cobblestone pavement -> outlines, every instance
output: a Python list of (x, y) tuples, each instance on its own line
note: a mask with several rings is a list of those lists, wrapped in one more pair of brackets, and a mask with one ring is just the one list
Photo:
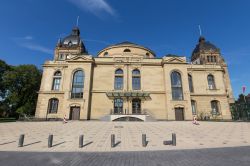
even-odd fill
[[(178, 121), (160, 122), (110, 122), (88, 121), (73, 121), (66, 124), (59, 122), (25, 122), (3, 123), (0, 124), (0, 151), (25, 151), (48, 152), (101, 152), (124, 151), (150, 151), (188, 149), (199, 149), (210, 148), (229, 147), (250, 146), (250, 123), (242, 122), (200, 122), (200, 125), (193, 125), (191, 121), (176, 122)], [(171, 140), (171, 134), (176, 132), (177, 140), (177, 146), (163, 145), (163, 141)], [(24, 147), (17, 147), (19, 134), (25, 134)], [(117, 146), (112, 149), (111, 146), (110, 135), (115, 133)], [(84, 148), (78, 148), (79, 136), (80, 134), (84, 134)], [(54, 136), (53, 147), (48, 149), (48, 135), (53, 134)], [(147, 139), (148, 143), (146, 147), (142, 147), (142, 134), (147, 134)], [(184, 155), (182, 152), (172, 152), (175, 153)], [(141, 153), (135, 153), (139, 155)], [(163, 154), (159, 152), (160, 155)]]
[(249, 166), (250, 160), (250, 147), (235, 147), (233, 148), (200, 149), (192, 150), (184, 150), (162, 151), (133, 152), (67, 152), (0, 152), (0, 165), (3, 166), (46, 166), (60, 165), (61, 166), (74, 166), (78, 165), (91, 166)]

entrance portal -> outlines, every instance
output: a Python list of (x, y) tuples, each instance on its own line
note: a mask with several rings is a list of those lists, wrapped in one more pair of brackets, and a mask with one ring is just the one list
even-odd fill
[(178, 121), (183, 121), (184, 119), (184, 108), (175, 108), (175, 120)]
[(68, 119), (73, 120), (79, 120), (80, 118), (80, 107), (71, 107), (70, 110), (70, 118)]
[(132, 102), (132, 114), (141, 114), (141, 100), (139, 99), (133, 99)]

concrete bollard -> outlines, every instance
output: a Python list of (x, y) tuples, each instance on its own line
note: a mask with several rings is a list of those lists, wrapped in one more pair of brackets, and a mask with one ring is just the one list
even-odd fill
[(176, 134), (174, 133), (172, 133), (172, 145), (175, 146), (176, 146)]
[(146, 134), (142, 134), (142, 146), (145, 147), (146, 147), (147, 144), (146, 139)]
[(84, 135), (80, 135), (79, 138), (79, 148), (82, 148), (83, 146), (84, 139)]
[(24, 136), (26, 135), (22, 134), (21, 134), (19, 138), (18, 147), (23, 147), (24, 140)]
[(111, 146), (112, 148), (115, 147), (115, 135), (113, 134), (111, 134)]
[(48, 148), (51, 148), (53, 145), (53, 135), (51, 133), (48, 138)]

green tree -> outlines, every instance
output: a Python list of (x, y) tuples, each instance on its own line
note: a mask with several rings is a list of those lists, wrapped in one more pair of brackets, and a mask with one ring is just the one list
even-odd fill
[(40, 85), (41, 77), (41, 71), (38, 70), (36, 66), (32, 65), (21, 65), (17, 66), (11, 68), (13, 69), (6, 71), (3, 75), (3, 83), (7, 89), (7, 95), (5, 99), (5, 101), (9, 107), (8, 112), (11, 116), (21, 114), (34, 115), (35, 111), (36, 104), (37, 98), (37, 93), (39, 89)]
[(0, 98), (2, 102), (4, 98), (6, 93), (6, 88), (3, 82), (3, 76), (6, 71), (10, 70), (10, 66), (4, 62), (5, 61), (0, 60)]

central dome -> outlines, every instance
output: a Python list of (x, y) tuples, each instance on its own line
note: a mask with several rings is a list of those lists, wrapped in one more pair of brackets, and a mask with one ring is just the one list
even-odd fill
[(127, 56), (142, 56), (145, 58), (153, 58), (155, 57), (155, 53), (150, 49), (146, 47), (127, 41), (126, 41), (112, 45), (109, 46), (103, 49), (98, 53), (98, 57), (104, 57)]

